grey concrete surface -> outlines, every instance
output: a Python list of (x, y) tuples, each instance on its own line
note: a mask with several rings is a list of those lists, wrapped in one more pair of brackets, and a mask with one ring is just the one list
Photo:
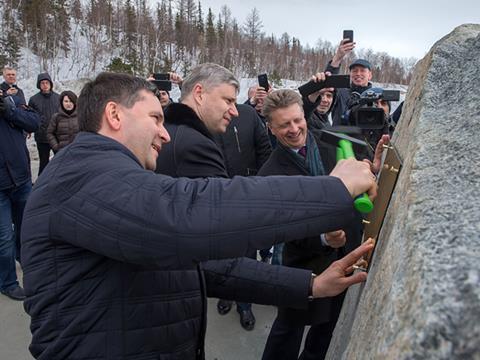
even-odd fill
[[(216, 310), (216, 299), (209, 299), (206, 345), (206, 360), (255, 360), (260, 359), (269, 332), (277, 310), (271, 306), (252, 305), (257, 321), (254, 331), (247, 331), (242, 328), (239, 322), (239, 317), (234, 305), (231, 312), (223, 316), (219, 315)], [(30, 323), (30, 318), (24, 311), (22, 302), (12, 300), (0, 294), (0, 360), (30, 360), (34, 358), (29, 354), (28, 348), (31, 338), (29, 327)], [(21, 281), (22, 274), (19, 265), (16, 269)]]

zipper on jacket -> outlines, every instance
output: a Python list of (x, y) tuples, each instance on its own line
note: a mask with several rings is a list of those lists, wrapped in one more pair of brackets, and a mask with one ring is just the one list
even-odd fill
[(236, 139), (238, 152), (241, 153), (241, 151), (238, 135), (238, 131), (236, 127), (236, 126), (233, 127), (235, 136)]

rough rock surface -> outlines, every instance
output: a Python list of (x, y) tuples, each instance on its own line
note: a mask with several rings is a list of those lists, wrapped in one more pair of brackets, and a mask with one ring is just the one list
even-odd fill
[(403, 167), (380, 236), (367, 283), (349, 289), (342, 313), (334, 334), (327, 359), (480, 359), (480, 33), (480, 25), (461, 25), (437, 42), (417, 67), (407, 95), (403, 113), (393, 141), (403, 161)]

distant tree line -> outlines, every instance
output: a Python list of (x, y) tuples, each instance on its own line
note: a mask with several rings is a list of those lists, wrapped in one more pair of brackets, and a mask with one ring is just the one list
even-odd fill
[[(105, 56), (111, 58), (107, 69), (125, 71), (141, 75), (149, 73), (173, 70), (185, 74), (196, 64), (209, 61), (218, 63), (230, 69), (239, 76), (255, 76), (261, 72), (267, 72), (272, 79), (286, 78), (296, 80), (302, 80), (323, 69), (334, 54), (336, 46), (327, 41), (319, 40), (315, 47), (303, 46), (300, 40), (285, 33), (278, 37), (265, 34), (259, 12), (256, 8), (252, 9), (243, 24), (239, 24), (227, 6), (222, 7), (219, 14), (214, 15), (210, 7), (205, 13), (200, 0), (160, 0), (152, 10), (145, 0), (125, 0), (121, 1), (101, 0), (0, 0), (3, 11), (0, 29), (0, 64), (16, 64), (21, 56), (21, 47), (26, 47), (41, 59), (43, 68), (47, 69), (60, 56), (75, 59), (81, 55), (72, 44), (79, 39), (79, 34), (86, 39), (89, 72), (93, 74), (103, 69)], [(369, 60), (374, 66), (374, 79), (380, 82), (408, 84), (415, 59), (401, 59), (368, 50), (359, 50), (344, 62), (344, 68), (355, 57), (360, 56)]]

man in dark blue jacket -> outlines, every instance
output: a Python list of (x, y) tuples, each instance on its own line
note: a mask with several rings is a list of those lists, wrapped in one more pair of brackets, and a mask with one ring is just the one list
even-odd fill
[[(341, 162), (328, 177), (291, 178), (287, 177), (264, 178), (204, 179), (173, 178), (154, 173), (158, 154), (170, 138), (163, 125), (163, 110), (147, 81), (127, 75), (104, 73), (85, 85), (78, 100), (78, 113), (81, 132), (70, 146), (57, 154), (36, 183), (26, 207), (22, 235), (26, 311), (31, 317), (32, 343), (29, 350), (37, 359), (203, 359), (205, 308), (203, 289), (210, 289), (209, 296), (302, 308), (308, 305), (308, 297), (334, 296), (350, 285), (367, 279), (365, 272), (348, 276), (355, 261), (373, 246), (366, 243), (313, 279), (309, 270), (290, 269), (287, 273), (272, 265), (264, 276), (269, 279), (261, 292), (248, 291), (251, 285), (248, 273), (239, 278), (231, 262), (220, 260), (242, 257), (250, 250), (329, 231), (342, 226), (354, 216), (353, 198), (363, 192), (376, 193), (376, 184), (367, 164), (351, 160)], [(196, 87), (194, 100), (197, 111), (233, 111), (236, 96), (212, 109), (207, 90)], [(206, 276), (193, 278), (184, 270), (195, 271), (201, 262), (221, 261), (218, 266), (199, 272)], [(227, 125), (229, 118), (215, 118), (215, 126)], [(258, 276), (259, 271), (252, 267), (252, 272)], [(252, 259), (240, 260), (260, 264)]]
[(22, 107), (18, 107), (12, 96), (3, 97), (3, 91), (0, 90), (0, 292), (14, 300), (24, 300), (24, 293), (17, 280), (15, 265), (16, 254), (20, 248), (16, 249), (16, 239), (19, 243), (23, 212), (27, 198), (31, 189), (31, 177), (29, 156), (25, 141), (24, 132), (33, 132), (38, 128), (39, 118), (37, 114)]

